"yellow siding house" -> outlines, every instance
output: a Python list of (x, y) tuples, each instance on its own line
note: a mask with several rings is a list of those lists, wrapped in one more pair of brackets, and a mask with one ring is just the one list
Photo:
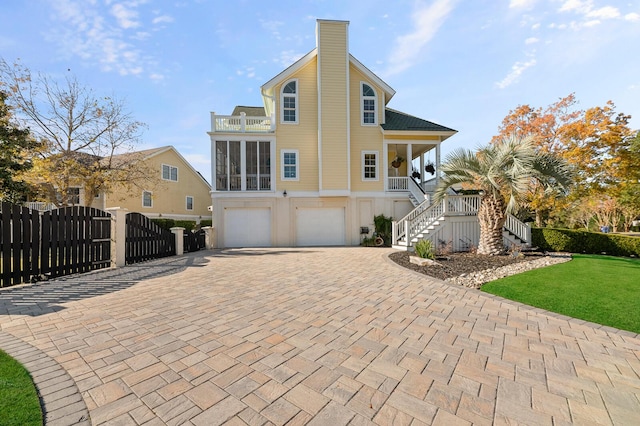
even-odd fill
[(316, 47), (302, 58), (261, 86), (263, 107), (239, 107), (230, 115), (211, 114), (212, 190), (213, 221), (218, 247), (309, 246), (358, 246), (364, 236), (372, 236), (374, 216), (380, 214), (400, 219), (423, 203), (437, 183), (438, 173), (425, 173), (431, 164), (437, 172), (440, 161), (440, 144), (455, 134), (455, 130), (388, 108), (395, 91), (349, 53), (348, 21), (317, 20)]

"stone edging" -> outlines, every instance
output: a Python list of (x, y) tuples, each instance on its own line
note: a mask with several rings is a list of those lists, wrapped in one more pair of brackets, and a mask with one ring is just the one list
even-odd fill
[(67, 372), (58, 362), (37, 348), (7, 333), (0, 331), (0, 348), (23, 365), (29, 372), (36, 387), (42, 408), (44, 425), (84, 425), (89, 426), (91, 423), (88, 409), (75, 382)]
[(452, 278), (448, 278), (444, 281), (454, 284), (462, 285), (466, 287), (479, 289), (485, 283), (538, 268), (549, 266), (570, 261), (572, 257), (570, 253), (548, 253), (546, 256), (527, 261), (515, 263), (496, 268), (464, 274)]

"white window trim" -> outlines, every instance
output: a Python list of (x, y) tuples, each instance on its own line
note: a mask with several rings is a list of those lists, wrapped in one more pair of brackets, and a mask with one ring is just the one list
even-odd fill
[[(141, 203), (143, 208), (153, 208), (153, 192), (151, 191), (143, 190), (142, 192)], [(145, 206), (145, 201), (144, 199), (145, 193), (149, 193), (150, 195), (151, 205), (149, 206)]]
[[(299, 153), (298, 149), (281, 149), (281, 181), (299, 181), (300, 160)], [(295, 166), (296, 176), (295, 178), (285, 178), (285, 167), (284, 158), (286, 153), (291, 153), (295, 154), (296, 162)]]
[[(360, 116), (361, 126), (378, 126), (378, 96), (375, 87), (371, 84), (367, 82), (361, 81), (360, 84), (360, 111), (361, 109)], [(373, 100), (374, 100), (374, 123), (364, 123), (364, 102), (365, 98), (370, 99), (373, 97), (369, 96), (365, 97), (363, 94), (363, 87), (365, 84), (370, 87), (374, 92)]]
[[(179, 170), (177, 166), (162, 163), (161, 168), (161, 176), (162, 180), (173, 182), (178, 182), (179, 180)], [(169, 167), (169, 175), (169, 179), (165, 179), (163, 171), (165, 166)], [(171, 169), (176, 169), (176, 180), (172, 180), (170, 177), (171, 177)]]
[[(379, 151), (371, 151), (367, 150), (361, 152), (361, 175), (362, 181), (379, 181), (380, 173), (380, 158)], [(375, 154), (375, 178), (365, 178), (365, 154)]]
[[(193, 211), (194, 209), (195, 200), (193, 196), (187, 195), (185, 198), (185, 210), (189, 211)], [(191, 207), (189, 210), (188, 205), (188, 199), (191, 198)]]
[[(280, 91), (280, 123), (282, 124), (297, 125), (299, 122), (300, 108), (299, 87), (299, 83), (297, 78), (288, 80), (282, 84)], [(295, 96), (295, 121), (284, 121), (284, 96), (285, 98), (284, 87), (291, 82), (296, 82), (296, 94), (286, 94), (286, 96)]]

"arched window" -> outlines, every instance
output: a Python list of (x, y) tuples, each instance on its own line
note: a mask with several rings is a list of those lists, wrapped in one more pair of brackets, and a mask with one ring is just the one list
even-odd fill
[(376, 103), (376, 94), (373, 88), (365, 83), (361, 83), (362, 115), (362, 125), (373, 125), (377, 124)]
[(297, 80), (292, 80), (283, 85), (281, 96), (281, 123), (298, 123), (298, 103)]

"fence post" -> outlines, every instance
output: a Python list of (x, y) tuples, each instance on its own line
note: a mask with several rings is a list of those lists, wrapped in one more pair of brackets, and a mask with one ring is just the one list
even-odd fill
[(205, 245), (206, 249), (211, 249), (215, 248), (215, 229), (214, 227), (210, 227), (206, 226), (208, 227), (204, 227), (200, 228), (205, 232)]
[(183, 255), (184, 253), (184, 234), (185, 228), (181, 227), (173, 227), (169, 229), (172, 230), (170, 231), (174, 234), (175, 238), (175, 240), (176, 256)]
[(111, 263), (112, 267), (120, 267), (125, 266), (126, 262), (126, 215), (128, 211), (126, 208), (116, 207), (108, 208), (105, 210), (110, 213), (112, 218), (111, 225)]

